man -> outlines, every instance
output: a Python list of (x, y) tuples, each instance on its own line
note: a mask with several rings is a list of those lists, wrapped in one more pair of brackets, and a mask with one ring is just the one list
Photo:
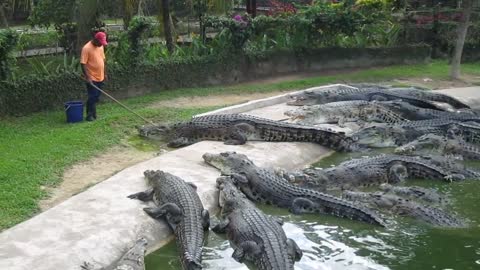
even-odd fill
[(87, 102), (86, 111), (87, 115), (86, 120), (91, 122), (97, 118), (96, 109), (96, 104), (99, 100), (101, 92), (91, 85), (93, 84), (101, 89), (103, 87), (103, 83), (106, 77), (105, 74), (105, 59), (104, 48), (107, 44), (106, 35), (104, 32), (97, 32), (92, 40), (85, 44), (82, 49), (80, 62), (82, 67), (83, 74), (88, 82), (87, 87), (88, 98)]

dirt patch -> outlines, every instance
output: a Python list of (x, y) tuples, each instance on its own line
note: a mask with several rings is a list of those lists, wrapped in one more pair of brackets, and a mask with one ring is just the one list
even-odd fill
[(150, 105), (149, 108), (158, 109), (158, 108), (167, 107), (182, 108), (195, 106), (208, 107), (224, 105), (231, 105), (244, 103), (253, 100), (265, 98), (277, 95), (284, 93), (289, 91), (277, 91), (279, 92), (260, 93), (256, 93), (244, 95), (235, 94), (206, 96), (188, 97), (183, 97), (170, 100), (166, 101), (161, 101)]
[(87, 161), (79, 163), (66, 170), (63, 176), (63, 181), (58, 187), (52, 188), (46, 188), (50, 196), (46, 199), (39, 202), (40, 209), (44, 211), (64, 201), (74, 195), (83, 191), (88, 187), (107, 179), (111, 176), (124, 169), (143, 161), (153, 158), (157, 154), (154, 152), (147, 152), (138, 150), (130, 146), (122, 145), (124, 146), (116, 146), (97, 156)]

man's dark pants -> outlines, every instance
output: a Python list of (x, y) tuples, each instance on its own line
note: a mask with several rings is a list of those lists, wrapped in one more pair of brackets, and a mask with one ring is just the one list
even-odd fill
[[(99, 100), (99, 98), (101, 94), (102, 93), (91, 85), (87, 83), (87, 87), (88, 97), (86, 108), (87, 118), (89, 121), (93, 120), (97, 118), (96, 109), (96, 104)], [(92, 81), (93, 84), (99, 88), (102, 89), (103, 85), (103, 81), (101, 82)]]

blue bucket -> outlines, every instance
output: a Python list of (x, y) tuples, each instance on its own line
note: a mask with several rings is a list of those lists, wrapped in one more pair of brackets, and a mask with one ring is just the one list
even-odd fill
[(67, 121), (67, 123), (74, 123), (83, 121), (83, 102), (81, 101), (70, 101), (63, 104), (65, 105), (65, 109)]

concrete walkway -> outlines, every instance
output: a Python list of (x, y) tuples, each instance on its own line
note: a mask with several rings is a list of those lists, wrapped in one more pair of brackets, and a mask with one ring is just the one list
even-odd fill
[[(215, 200), (216, 194), (214, 184), (219, 172), (205, 164), (200, 157), (206, 152), (236, 151), (247, 154), (256, 163), (261, 166), (282, 167), (286, 169), (301, 168), (331, 153), (328, 149), (315, 144), (305, 143), (280, 143), (250, 142), (241, 146), (227, 146), (220, 142), (203, 142), (170, 152), (122, 171), (105, 181), (100, 183), (56, 206), (0, 234), (0, 269), (16, 270), (31, 269), (41, 270), (64, 269), (79, 269), (79, 265), (88, 260), (102, 267), (117, 259), (141, 234), (149, 239), (149, 251), (155, 250), (170, 240), (171, 233), (165, 223), (156, 221), (148, 217), (142, 209), (146, 204), (126, 198), (127, 195), (147, 189), (142, 173), (148, 169), (165, 170), (197, 185), (204, 206), (214, 214), (216, 209)], [(283, 104), (288, 98), (288, 94), (225, 108), (209, 113), (237, 113), (246, 112), (250, 114), (278, 120), (286, 118), (282, 113), (289, 108)], [(464, 89), (452, 89), (439, 91), (463, 99), (474, 107), (480, 104), (480, 87)], [(320, 88), (338, 87), (334, 85)]]
[[(93, 262), (100, 266), (107, 265), (116, 259), (141, 235), (146, 236), (149, 241), (148, 251), (154, 251), (170, 240), (171, 233), (165, 223), (156, 221), (147, 216), (141, 209), (147, 205), (135, 200), (130, 200), (125, 196), (147, 189), (143, 175), (144, 171), (150, 169), (165, 170), (197, 185), (203, 205), (214, 214), (216, 210), (215, 197), (215, 182), (219, 174), (217, 170), (205, 164), (201, 157), (206, 152), (235, 151), (245, 153), (261, 166), (282, 167), (288, 169), (300, 168), (313, 162), (330, 153), (328, 149), (315, 144), (305, 143), (280, 143), (250, 142), (241, 146), (228, 146), (220, 142), (202, 142), (187, 147), (172, 151), (153, 159), (136, 165), (120, 172), (106, 181), (100, 183), (56, 206), (0, 234), (0, 269), (16, 270), (31, 269), (41, 270), (64, 269), (79, 269), (79, 265), (86, 261)], [(282, 109), (287, 107), (278, 104), (288, 100), (288, 94), (250, 102), (209, 113), (234, 113), (247, 112), (254, 115), (275, 119), (284, 118)]]

